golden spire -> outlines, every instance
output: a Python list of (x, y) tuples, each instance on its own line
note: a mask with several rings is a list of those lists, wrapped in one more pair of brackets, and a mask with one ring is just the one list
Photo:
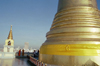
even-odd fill
[(12, 24), (10, 30), (8, 37), (8, 39), (13, 39), (12, 30)]

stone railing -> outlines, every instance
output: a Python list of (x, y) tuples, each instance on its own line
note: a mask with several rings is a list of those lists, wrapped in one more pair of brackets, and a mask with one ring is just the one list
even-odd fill
[(52, 65), (44, 63), (30, 56), (28, 56), (29, 60), (34, 64), (37, 66), (64, 66), (62, 65)]

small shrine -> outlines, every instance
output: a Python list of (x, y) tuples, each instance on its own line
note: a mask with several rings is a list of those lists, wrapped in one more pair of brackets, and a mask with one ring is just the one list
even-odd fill
[(5, 41), (5, 43), (4, 47), (3, 52), (0, 52), (0, 58), (15, 58), (14, 46), (14, 42), (12, 32), (12, 24), (10, 30), (8, 37)]

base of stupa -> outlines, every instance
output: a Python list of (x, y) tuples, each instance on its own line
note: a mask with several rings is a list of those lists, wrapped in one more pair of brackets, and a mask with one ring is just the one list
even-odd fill
[(44, 54), (40, 54), (39, 60), (42, 62), (49, 64), (59, 65), (68, 66), (99, 66), (100, 64), (100, 56), (73, 56), (59, 55), (50, 55)]

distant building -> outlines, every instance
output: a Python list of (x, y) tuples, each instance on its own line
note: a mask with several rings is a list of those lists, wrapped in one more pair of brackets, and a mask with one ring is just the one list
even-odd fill
[(19, 45), (16, 49), (15, 47), (15, 51), (18, 52), (20, 49)]
[(30, 50), (29, 48), (29, 52), (33, 52), (35, 51), (31, 48)]
[(29, 52), (29, 43), (27, 42), (25, 42), (24, 48), (25, 52)]

